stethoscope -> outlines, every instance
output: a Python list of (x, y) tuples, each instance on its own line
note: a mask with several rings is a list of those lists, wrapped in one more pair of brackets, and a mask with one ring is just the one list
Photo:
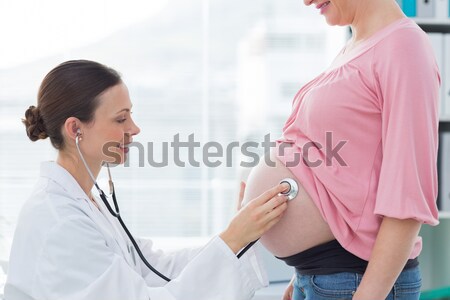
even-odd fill
[[(108, 172), (109, 181), (109, 185), (115, 209), (114, 211), (108, 202), (106, 194), (103, 191), (99, 186), (84, 158), (79, 147), (79, 136), (81, 135), (81, 131), (82, 130), (78, 129), (75, 141), (76, 141), (76, 147), (83, 163), (98, 192), (100, 197), (110, 213), (117, 219), (132, 243), (143, 263), (155, 274), (169, 283), (172, 280), (165, 276), (153, 267), (146, 259), (142, 253), (140, 248), (137, 243), (120, 216), (120, 212), (115, 193), (114, 183), (113, 183), (109, 166), (108, 162), (106, 164)], [(280, 183), (286, 183), (289, 185), (289, 189), (281, 193), (282, 194), (287, 196), (288, 200), (294, 199), (298, 193), (298, 185), (296, 181), (290, 178), (287, 178), (280, 181)], [(250, 243), (245, 247), (237, 254), (237, 258), (239, 258), (253, 246), (259, 239)]]
[[(289, 189), (281, 193), (282, 195), (286, 195), (288, 201), (292, 200), (297, 196), (298, 192), (298, 185), (296, 181), (290, 178), (286, 178), (282, 180), (281, 180), (279, 184), (286, 183), (289, 185)], [(237, 254), (237, 258), (239, 258), (249, 249), (260, 239), (257, 239), (246, 246)]]

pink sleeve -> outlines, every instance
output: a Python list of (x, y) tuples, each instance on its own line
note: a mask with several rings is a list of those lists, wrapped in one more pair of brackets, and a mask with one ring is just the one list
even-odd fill
[(373, 69), (377, 86), (380, 101), (382, 124), (382, 161), (374, 214), (401, 219), (413, 218), (423, 223), (434, 225), (438, 223), (438, 213), (436, 205), (437, 191), (437, 158), (438, 136), (438, 104), (440, 77), (433, 53), (427, 37), (424, 33), (417, 30), (406, 29), (398, 31), (379, 44), (375, 52)]

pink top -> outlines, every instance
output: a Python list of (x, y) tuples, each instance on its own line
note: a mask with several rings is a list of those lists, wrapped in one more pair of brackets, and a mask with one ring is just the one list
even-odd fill
[[(292, 112), (283, 129), (283, 136), (277, 141), (278, 151), (284, 146), (284, 156), (281, 151), (276, 155), (290, 169), (312, 198), (337, 239), (345, 249), (363, 259), (369, 260), (383, 216), (401, 219), (412, 218), (430, 225), (438, 225), (438, 211), (436, 206), (437, 190), (438, 104), (440, 75), (428, 37), (412, 20), (404, 18), (394, 22), (383, 28), (352, 50), (351, 57), (338, 56), (329, 70), (321, 74), (301, 88), (293, 100)], [(422, 244), (419, 236), (410, 258), (418, 257)]]

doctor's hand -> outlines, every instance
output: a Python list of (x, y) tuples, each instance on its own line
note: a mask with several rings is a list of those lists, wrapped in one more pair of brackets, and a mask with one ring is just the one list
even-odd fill
[[(237, 252), (251, 242), (258, 239), (281, 219), (287, 207), (287, 197), (284, 195), (278, 195), (282, 192), (289, 189), (289, 185), (285, 183), (274, 187), (260, 195), (260, 196), (248, 202), (245, 206), (241, 208), (231, 221), (227, 229), (219, 235), (222, 239), (231, 249), (235, 254)], [(241, 185), (241, 189), (240, 198), (243, 197), (243, 190), (245, 186)]]

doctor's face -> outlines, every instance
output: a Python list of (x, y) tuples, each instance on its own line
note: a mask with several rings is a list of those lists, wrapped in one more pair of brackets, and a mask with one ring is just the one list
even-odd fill
[(132, 142), (132, 137), (140, 132), (140, 130), (132, 119), (131, 114), (132, 105), (126, 85), (121, 83), (108, 89), (99, 96), (99, 105), (95, 112), (94, 120), (83, 128), (83, 141), (84, 151), (93, 163), (108, 162), (118, 164), (124, 163), (128, 150), (127, 145)]

